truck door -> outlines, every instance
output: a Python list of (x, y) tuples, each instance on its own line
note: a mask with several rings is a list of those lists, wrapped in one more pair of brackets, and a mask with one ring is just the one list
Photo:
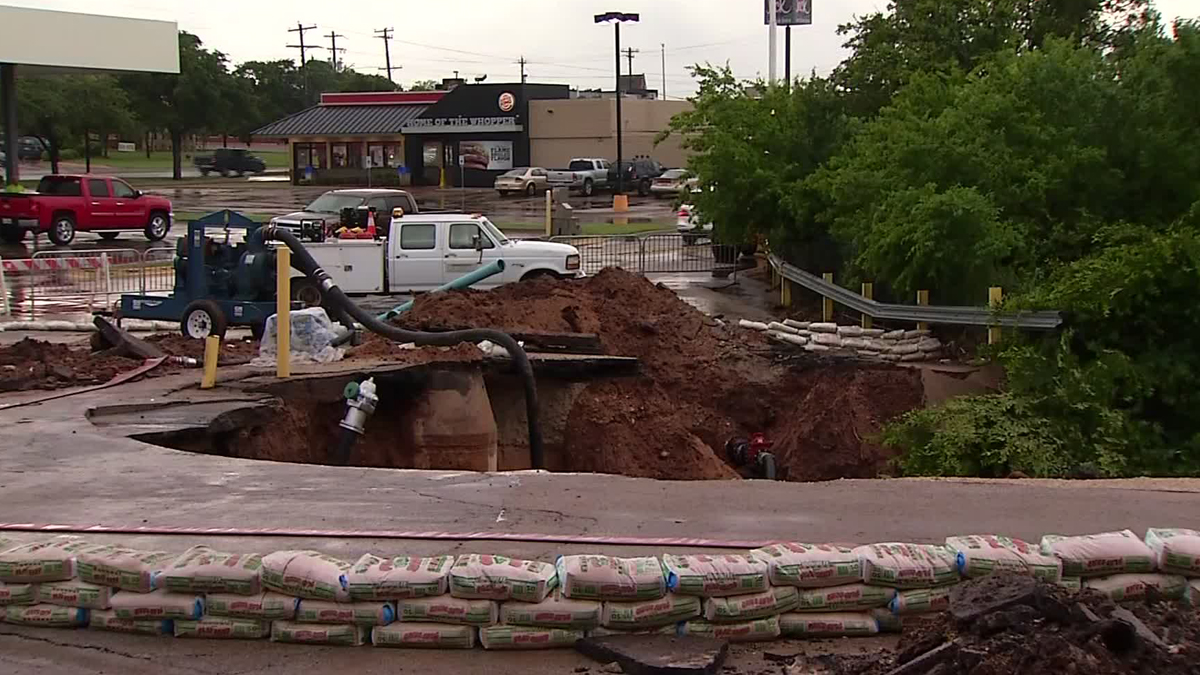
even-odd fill
[(101, 178), (88, 178), (87, 183), (88, 196), (85, 202), (87, 208), (86, 212), (79, 214), (79, 221), (76, 225), (82, 228), (94, 228), (103, 229), (115, 226), (117, 209), (116, 204), (117, 200), (112, 197), (107, 179)]
[(115, 225), (121, 227), (143, 227), (148, 223), (149, 217), (146, 200), (136, 198), (136, 192), (126, 183), (118, 179), (111, 179), (112, 193), (115, 200)]
[[(501, 257), (499, 248), (487, 232), (474, 222), (449, 224), (447, 242), (443, 258), (444, 265), (442, 273), (444, 280), (448, 282), (465, 275), (493, 262)], [(497, 275), (476, 284), (476, 288), (488, 288), (497, 286), (503, 283), (504, 275)], [(482, 253), (476, 249), (476, 238), (482, 243)]]
[[(389, 257), (389, 291), (394, 292), (431, 290), (443, 284), (442, 263), (442, 252), (439, 246), (438, 228), (444, 224), (425, 222), (405, 223), (401, 221), (392, 222), (392, 231), (388, 241), (392, 251)], [(396, 231), (397, 225), (399, 229), (398, 237)]]

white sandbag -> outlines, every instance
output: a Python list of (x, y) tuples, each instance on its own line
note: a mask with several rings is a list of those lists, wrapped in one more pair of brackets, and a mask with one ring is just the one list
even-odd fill
[(109, 610), (111, 603), (111, 599), (117, 591), (110, 587), (74, 580), (58, 582), (46, 582), (37, 586), (38, 602), (71, 607), (79, 607), (98, 610)]
[(920, 340), (917, 344), (918, 349), (923, 352), (935, 352), (940, 351), (943, 347), (942, 343), (936, 338), (928, 337)]
[(137, 619), (121, 618), (112, 610), (92, 610), (89, 614), (88, 628), (97, 630), (147, 635), (163, 635), (172, 633), (172, 621), (162, 619)]
[(672, 591), (679, 594), (718, 597), (761, 592), (767, 588), (768, 563), (748, 555), (735, 554), (719, 555), (681, 555), (663, 554), (662, 564), (668, 575), (668, 585)]
[(951, 590), (951, 586), (943, 586), (934, 588), (914, 589), (899, 591), (889, 604), (890, 611), (898, 615), (919, 614), (949, 610)]
[(843, 337), (841, 346), (846, 349), (865, 350), (869, 347), (869, 343), (865, 338), (851, 337)]
[(855, 551), (862, 563), (862, 582), (872, 585), (889, 586), (897, 588), (921, 588), (953, 583), (959, 580), (955, 554), (945, 546), (898, 543), (879, 543), (857, 547)]
[(46, 604), (37, 604), (25, 606), (10, 605), (5, 607), (5, 621), (10, 624), (34, 626), (57, 627), (77, 627), (87, 625), (88, 621), (89, 610), (82, 608), (71, 608)]
[(798, 335), (799, 328), (788, 325), (786, 323), (770, 322), (768, 325), (768, 331), (773, 331), (788, 334)]
[(876, 339), (881, 338), (885, 334), (885, 330), (872, 328), (870, 329), (862, 329), (862, 336), (867, 338)]
[(526, 602), (542, 602), (557, 585), (557, 572), (553, 564), (494, 555), (469, 554), (459, 556), (449, 571), (449, 593), (456, 597), (472, 599), (515, 600)]
[(888, 353), (892, 355), (898, 355), (902, 358), (906, 356), (920, 355), (920, 352), (916, 345), (908, 345), (898, 344), (889, 348)]
[(18, 545), (17, 541), (7, 537), (0, 536), (0, 554)]
[(351, 563), (312, 550), (288, 550), (271, 553), (263, 558), (262, 580), (265, 588), (287, 595), (304, 598), (345, 602), (350, 600), (347, 576), (352, 567)]
[(1038, 546), (1019, 539), (992, 535), (966, 535), (946, 538), (946, 545), (955, 553), (958, 570), (964, 577), (973, 578), (983, 577), (1002, 572), (1030, 576), (1054, 583), (1062, 578), (1062, 562), (1055, 556), (1043, 554)]
[(928, 358), (926, 354), (922, 352), (917, 352), (915, 353), (902, 355), (900, 358), (900, 362), (914, 362), (926, 360)]
[(1042, 553), (1060, 558), (1063, 563), (1063, 575), (1084, 577), (1103, 576), (1122, 573), (1146, 573), (1154, 571), (1154, 552), (1130, 530), (1123, 530), (1079, 536), (1044, 535), (1041, 541)]
[(799, 590), (796, 612), (831, 612), (863, 610), (886, 606), (896, 595), (896, 590), (892, 588), (873, 586), (858, 583), (841, 586)]
[(818, 344), (814, 342), (810, 342), (804, 346), (804, 350), (811, 352), (827, 352), (831, 350), (829, 346)]
[(347, 624), (366, 626), (388, 625), (395, 621), (396, 611), (390, 603), (377, 601), (365, 602), (341, 603), (329, 601), (302, 599), (297, 606), (294, 620), (299, 623)]
[(768, 324), (744, 319), (740, 319), (738, 324), (741, 328), (763, 332), (768, 331)]
[(733, 623), (716, 623), (700, 620), (692, 620), (680, 625), (678, 631), (680, 635), (691, 635), (735, 642), (753, 642), (774, 640), (780, 636), (780, 628), (779, 617), (772, 616), (756, 620)]
[(878, 621), (869, 613), (835, 612), (825, 613), (788, 613), (779, 617), (780, 632), (782, 636), (806, 638), (815, 637), (848, 637), (873, 635), (879, 632)]
[(782, 333), (768, 333), (769, 336), (781, 342), (798, 346), (806, 346), (809, 342), (809, 338), (801, 335)]
[(345, 646), (362, 646), (365, 642), (367, 631), (364, 627), (355, 625), (313, 624), (306, 624), (287, 621), (276, 621), (271, 624), (271, 641), (275, 642)]
[(148, 593), (116, 593), (110, 600), (110, 607), (118, 618), (135, 619), (198, 619), (203, 615), (204, 602), (202, 597), (191, 594), (176, 594), (159, 590)]
[(577, 641), (586, 635), (580, 630), (540, 628), (517, 626), (490, 626), (479, 629), (480, 642), (485, 650), (515, 650), (565, 648), (573, 647)]
[(371, 634), (371, 643), (376, 647), (427, 648), (438, 649), (470, 649), (474, 647), (476, 631), (475, 627), (432, 623), (396, 623), (391, 625), (374, 627)]
[(406, 622), (426, 622), (477, 625), (491, 625), (498, 621), (498, 603), (490, 600), (455, 598), (451, 596), (439, 596), (430, 598), (420, 598), (401, 600), (397, 602), (397, 612), (398, 620)]
[(892, 610), (887, 608), (877, 608), (869, 611), (869, 616), (876, 621), (879, 633), (899, 633), (903, 632), (903, 617), (892, 612)]
[(38, 586), (34, 584), (8, 584), (0, 582), (0, 606), (13, 605), (28, 605), (37, 604), (38, 600)]
[[(290, 323), (291, 333), (290, 344), (291, 360), (295, 363), (328, 363), (339, 361), (344, 357), (345, 349), (341, 347), (336, 347), (332, 344), (340, 335), (324, 309), (319, 307), (290, 312)], [(273, 314), (266, 319), (264, 334), (260, 342), (260, 355), (251, 361), (251, 365), (258, 367), (274, 366), (276, 362), (277, 338), (277, 316)]]
[(700, 616), (702, 611), (702, 602), (700, 597), (670, 593), (662, 598), (635, 602), (604, 602), (600, 624), (608, 628), (629, 629), (660, 626), (675, 623)]
[(779, 586), (756, 594), (719, 598), (707, 598), (704, 604), (704, 618), (711, 622), (742, 622), (792, 611), (797, 607), (799, 600), (799, 592), (797, 588), (789, 586)]
[(1080, 577), (1064, 577), (1055, 584), (1058, 586), (1074, 592), (1078, 592), (1082, 590), (1083, 586), (1083, 579)]
[(608, 628), (601, 626), (592, 629), (586, 632), (589, 637), (600, 637), (624, 635), (669, 635), (674, 636), (678, 634), (678, 628), (677, 624), (668, 624), (663, 626), (653, 627), (637, 628), (628, 630), (624, 629)]
[(1146, 597), (1152, 588), (1156, 590), (1158, 595), (1164, 599), (1182, 599), (1188, 587), (1188, 580), (1180, 575), (1172, 575), (1148, 573), (1132, 573), (1130, 574), (1121, 574), (1084, 580), (1084, 589), (1099, 592), (1114, 601), (1124, 601), (1140, 599)]
[(809, 325), (807, 329), (815, 333), (837, 334), (838, 330), (837, 324), (825, 322), (814, 322)]
[(12, 547), (0, 554), (0, 581), (8, 583), (31, 583), (72, 579), (76, 572), (76, 554), (92, 545), (82, 539), (71, 536), (60, 536), (53, 539), (19, 545)]
[(838, 335), (844, 338), (850, 337), (851, 338), (858, 338), (862, 337), (864, 333), (864, 329), (859, 326), (849, 325), (839, 325), (837, 329)]
[(880, 335), (881, 339), (892, 341), (903, 339), (905, 331), (901, 329), (896, 330), (888, 331)]
[(861, 564), (853, 548), (829, 544), (779, 543), (752, 550), (750, 556), (768, 563), (769, 579), (772, 585), (785, 585), (809, 588), (843, 585), (862, 581)]
[(80, 551), (77, 557), (78, 577), (85, 582), (117, 588), (135, 593), (148, 593), (158, 587), (158, 581), (162, 571), (177, 556), (163, 551), (148, 551), (129, 548), (116, 545), (95, 545)]
[(1200, 579), (1191, 579), (1186, 590), (1185, 589), (1184, 599), (1186, 603), (1193, 607), (1200, 607)]
[(1189, 576), (1200, 576), (1200, 532), (1190, 529), (1152, 528), (1147, 531), (1145, 542), (1154, 553), (1157, 569), (1165, 573)]
[(811, 322), (803, 321), (798, 321), (790, 319), (786, 319), (782, 322), (786, 325), (793, 328), (801, 330), (810, 330)]
[(815, 333), (811, 340), (818, 345), (825, 346), (831, 348), (839, 348), (843, 347), (842, 338), (836, 334), (824, 333)]
[(367, 554), (360, 557), (347, 574), (349, 595), (356, 601), (373, 600), (389, 600), (442, 595), (446, 593), (448, 585), (448, 574), (455, 560), (450, 556), (423, 557), (407, 556), (396, 556), (388, 558)]
[(174, 560), (163, 572), (161, 585), (170, 592), (185, 593), (225, 593), (249, 596), (262, 593), (262, 555), (225, 553), (214, 550), (206, 546), (194, 546)]
[(602, 604), (597, 601), (564, 599), (557, 591), (541, 602), (533, 603), (511, 601), (503, 603), (500, 607), (499, 620), (502, 624), (557, 628), (592, 629), (599, 625), (601, 620)]
[(621, 601), (662, 598), (666, 592), (666, 576), (659, 561), (655, 557), (621, 558), (598, 555), (572, 555), (559, 557), (556, 563), (559, 584), (564, 597), (579, 599), (608, 600)]
[(906, 339), (922, 338), (930, 336), (932, 333), (928, 330), (913, 329), (904, 331), (903, 338)]
[(274, 620), (293, 620), (300, 599), (273, 592), (264, 592), (254, 596), (246, 596), (231, 594), (207, 594), (206, 599), (206, 611), (208, 615), (233, 618), (243, 618), (268, 622)]
[(205, 616), (198, 621), (186, 620), (174, 620), (174, 636), (178, 638), (223, 639), (266, 639), (271, 633), (271, 622), (242, 618)]

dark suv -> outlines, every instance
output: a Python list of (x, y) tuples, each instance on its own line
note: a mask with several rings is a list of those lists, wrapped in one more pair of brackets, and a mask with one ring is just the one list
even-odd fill
[[(639, 196), (646, 196), (650, 194), (652, 181), (661, 175), (667, 169), (657, 161), (649, 158), (638, 158), (633, 160), (620, 162), (620, 169), (623, 173), (623, 187), (627, 190), (635, 187)], [(615, 163), (609, 167), (608, 181), (613, 190), (616, 191), (618, 167)]]
[(243, 149), (219, 148), (211, 155), (197, 155), (194, 160), (194, 164), (200, 171), (202, 175), (207, 176), (212, 172), (216, 172), (223, 176), (234, 174), (241, 176), (248, 173), (255, 174), (264, 172), (266, 168), (264, 161), (258, 157)]

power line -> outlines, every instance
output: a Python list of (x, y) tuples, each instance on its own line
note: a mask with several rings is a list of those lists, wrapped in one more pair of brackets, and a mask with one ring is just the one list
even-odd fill
[(627, 57), (629, 65), (628, 74), (632, 79), (633, 71), (633, 62), (635, 54), (640, 53), (640, 50), (629, 48), (625, 49), (626, 59)]
[(392, 33), (394, 28), (375, 29), (376, 37), (384, 41), (385, 49), (385, 54), (387, 77), (390, 81), (394, 81), (392, 77), (392, 66), (390, 58), (390, 42), (393, 38)]
[(346, 48), (337, 48), (337, 38), (342, 37), (342, 38), (346, 37), (345, 35), (337, 34), (335, 30), (330, 32), (332, 33), (322, 36), (331, 39), (331, 61), (334, 72), (337, 72), (339, 68), (338, 61), (338, 52), (346, 52)]
[(522, 55), (518, 61), (518, 63), (520, 66), (520, 80), (522, 84), (525, 84), (527, 79), (526, 71), (525, 67), (528, 61)]
[(309, 88), (306, 53), (307, 49), (320, 49), (321, 47), (317, 45), (306, 45), (304, 37), (307, 31), (316, 29), (317, 25), (308, 26), (304, 26), (301, 22), (297, 22), (297, 27), (293, 29), (288, 29), (288, 33), (298, 33), (299, 37), (299, 45), (287, 45), (288, 48), (296, 48), (300, 50), (301, 62), (301, 68), (304, 84), (305, 101), (309, 101)]

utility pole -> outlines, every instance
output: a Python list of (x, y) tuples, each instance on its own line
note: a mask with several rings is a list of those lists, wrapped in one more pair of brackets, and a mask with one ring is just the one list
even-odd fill
[(390, 57), (390, 41), (392, 37), (393, 28), (375, 29), (376, 37), (384, 41), (387, 78), (392, 82), (392, 67)]
[(789, 23), (785, 28), (785, 81), (786, 79), (785, 87), (790, 89), (791, 81), (791, 35), (792, 27)]
[(629, 66), (628, 74), (632, 79), (633, 71), (633, 63), (634, 55), (641, 51), (631, 48), (627, 48), (625, 51)]
[(528, 62), (523, 55), (521, 56), (518, 62), (520, 66), (520, 80), (522, 84), (526, 84), (527, 78), (525, 67)]
[(777, 0), (768, 0), (769, 44), (769, 69), (768, 84), (773, 86), (776, 82), (777, 68), (777, 11), (778, 9)]
[(299, 37), (299, 45), (287, 45), (288, 48), (295, 48), (300, 50), (301, 67), (304, 83), (304, 89), (306, 104), (309, 100), (309, 85), (307, 71), (307, 62), (306, 53), (307, 49), (318, 49), (322, 47), (314, 45), (306, 45), (304, 37), (307, 31), (316, 29), (317, 25), (305, 26), (298, 21), (296, 29), (288, 29), (288, 33), (298, 33)]
[(338, 53), (346, 51), (345, 48), (338, 48), (336, 42), (338, 38), (344, 38), (345, 36), (337, 33), (334, 31), (324, 37), (331, 39), (331, 61), (334, 72), (338, 72)]
[(662, 58), (662, 97), (665, 101), (667, 97), (666, 90), (666, 77), (665, 54), (665, 43), (660, 43)]

